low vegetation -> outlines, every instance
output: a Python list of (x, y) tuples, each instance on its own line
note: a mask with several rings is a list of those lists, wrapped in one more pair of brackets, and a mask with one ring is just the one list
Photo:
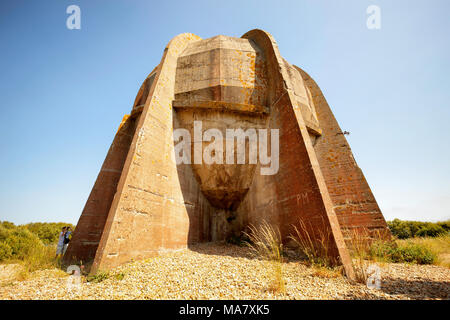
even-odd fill
[(60, 223), (42, 223), (29, 223), (22, 226), (27, 229), (39, 237), (39, 238), (45, 245), (52, 244), (56, 244), (58, 240), (59, 233), (64, 226), (70, 226), (74, 231), (75, 227), (71, 224), (59, 222)]
[(358, 282), (365, 283), (370, 275), (367, 272), (369, 266), (375, 262), (388, 263), (404, 263), (421, 264), (425, 265), (430, 264), (445, 266), (450, 268), (450, 233), (444, 233), (435, 237), (419, 237), (404, 239), (398, 239), (394, 238), (389, 240), (381, 238), (375, 239), (369, 237), (362, 232), (352, 236), (352, 241), (351, 249), (353, 264), (356, 276)]
[(290, 238), (297, 246), (297, 248), (304, 257), (314, 266), (321, 268), (329, 268), (335, 264), (329, 253), (329, 244), (331, 240), (329, 232), (324, 232), (321, 230), (328, 230), (328, 228), (315, 228), (312, 226), (307, 227), (303, 220), (299, 220), (299, 224), (300, 228), (293, 226), (295, 234), (290, 236)]
[(0, 222), (0, 263), (17, 263), (22, 266), (21, 271), (18, 276), (19, 279), (27, 278), (30, 272), (40, 269), (45, 269), (58, 266), (58, 262), (55, 257), (57, 240), (60, 231), (63, 226), (74, 226), (64, 223), (33, 223), (17, 226), (9, 221)]
[(391, 220), (393, 221), (388, 221), (388, 226), (392, 234), (399, 239), (405, 239), (417, 237), (436, 237), (444, 235), (450, 232), (450, 220), (442, 222), (438, 222), (434, 223), (430, 222), (410, 221), (405, 221), (397, 219)]
[(348, 231), (346, 237), (350, 239), (350, 251), (352, 258), (353, 269), (355, 274), (356, 281), (360, 283), (366, 283), (370, 275), (368, 270), (373, 260), (373, 256), (371, 254), (371, 247), (372, 243), (370, 239), (368, 231), (363, 229), (364, 230), (356, 230)]
[(266, 262), (267, 265), (268, 275), (271, 280), (269, 286), (269, 290), (279, 293), (285, 293), (285, 281), (283, 277), (283, 247), (279, 230), (264, 221), (264, 222), (257, 227), (253, 226), (249, 226), (250, 232), (244, 235), (249, 239), (246, 243), (254, 255)]
[[(421, 228), (419, 223), (413, 223), (397, 220), (395, 223), (398, 233), (402, 228), (415, 231), (416, 236), (412, 238), (402, 239), (397, 239), (394, 232), (392, 240), (380, 236), (370, 237), (367, 231), (354, 232), (350, 235), (351, 241), (351, 252), (353, 260), (353, 264), (357, 280), (362, 283), (366, 283), (368, 276), (367, 271), (370, 265), (374, 262), (426, 264), (432, 264), (450, 267), (450, 235), (448, 231), (436, 233), (431, 233), (431, 230), (436, 228), (425, 223), (424, 222)], [(424, 237), (419, 237), (418, 234), (424, 233), (425, 227), (429, 235)]]
[(436, 258), (433, 260), (433, 264), (439, 265), (450, 268), (450, 233), (449, 233), (436, 237), (426, 237), (401, 240), (396, 241), (399, 247), (417, 246), (426, 248), (434, 254)]
[[(88, 275), (86, 279), (88, 282), (99, 283), (107, 279), (111, 276), (109, 272), (105, 271), (98, 271), (97, 273), (92, 275)], [(123, 280), (123, 277), (122, 278)]]
[(430, 222), (410, 221), (406, 221), (396, 219), (387, 222), (392, 235), (396, 238), (395, 245), (383, 243), (385, 244), (375, 243), (372, 249), (374, 255), (389, 262), (408, 262), (422, 264), (432, 264), (441, 265), (446, 267), (450, 267), (450, 220), (434, 223)]
[[(353, 231), (345, 237), (350, 240), (349, 246), (357, 282), (366, 283), (371, 274), (374, 262), (383, 263), (435, 264), (450, 267), (450, 234), (448, 230), (449, 222), (429, 223), (394, 220), (389, 225), (394, 237), (390, 238), (372, 234), (370, 237), (368, 230)], [(304, 222), (300, 220), (299, 227), (293, 226), (295, 233), (289, 237), (296, 245), (297, 251), (310, 265), (316, 269), (315, 275), (322, 277), (336, 277), (343, 271), (338, 268), (332, 266), (336, 265), (329, 256), (329, 247), (330, 235), (320, 231), (327, 228), (308, 228)], [(273, 280), (272, 288), (276, 291), (283, 291), (282, 265), (284, 253), (279, 230), (264, 222), (258, 227), (251, 226), (248, 238), (247, 244), (254, 254), (256, 256), (270, 262), (268, 269), (271, 273)], [(404, 239), (396, 238), (398, 234), (415, 236)], [(233, 241), (236, 245), (241, 241)]]
[(434, 264), (437, 260), (437, 254), (428, 247), (420, 243), (406, 242), (392, 242), (375, 241), (370, 247), (369, 252), (370, 256), (381, 261), (400, 263), (432, 264)]

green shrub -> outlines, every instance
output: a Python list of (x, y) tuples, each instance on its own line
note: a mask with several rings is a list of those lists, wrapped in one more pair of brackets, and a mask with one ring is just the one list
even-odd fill
[(450, 221), (434, 223), (429, 222), (411, 221), (404, 221), (397, 219), (392, 220), (394, 221), (389, 221), (388, 224), (389, 228), (393, 235), (400, 239), (405, 239), (415, 237), (436, 237), (444, 234), (450, 231)]
[(115, 277), (116, 279), (120, 281), (124, 279), (125, 277), (125, 273), (122, 272), (115, 275)]
[(1, 223), (0, 221), (0, 225), (5, 228), (8, 229), (15, 229), (16, 227), (14, 223), (7, 221), (2, 221)]
[(0, 262), (6, 262), (8, 261), (21, 264), (23, 267), (20, 276), (21, 279), (25, 279), (30, 273), (36, 270), (58, 267), (59, 260), (55, 258), (56, 248), (56, 243), (63, 226), (73, 226), (66, 223), (33, 223), (17, 226), (7, 220), (0, 223)]
[(109, 278), (110, 276), (109, 272), (101, 271), (100, 271), (96, 273), (96, 274), (88, 276), (87, 279), (88, 282), (99, 283)]
[(404, 239), (412, 237), (412, 233), (409, 225), (404, 221), (402, 221), (398, 219), (394, 219), (393, 221), (388, 221), (388, 225), (390, 230), (392, 234), (400, 239)]
[(432, 264), (436, 262), (437, 256), (431, 249), (426, 246), (420, 244), (409, 242), (401, 244), (397, 244), (393, 242), (383, 242), (374, 242), (370, 248), (370, 252), (371, 256), (380, 258), (389, 262), (405, 262), (421, 264)]
[(10, 229), (7, 228), (3, 226), (4, 225), (0, 223), (0, 242), (4, 241), (9, 237), (10, 233)]
[(74, 227), (70, 224), (64, 223), (33, 223), (17, 226), (13, 223), (6, 221), (0, 221), (0, 261), (11, 260), (18, 260), (31, 265), (33, 270), (40, 266), (49, 266), (54, 263), (53, 259), (55, 255), (55, 245), (58, 240), (59, 234), (63, 226), (69, 226)]
[(423, 237), (436, 237), (441, 235), (445, 233), (446, 232), (444, 228), (439, 225), (435, 224), (428, 224), (430, 225), (423, 226), (416, 232), (416, 236)]
[(36, 243), (31, 249), (26, 257), (21, 261), (27, 271), (30, 272), (41, 269), (53, 268), (58, 266), (58, 261), (56, 260), (55, 253), (56, 249), (55, 245), (48, 245), (46, 246), (41, 243)]
[[(71, 224), (61, 222), (57, 223), (31, 223), (23, 225), (17, 226), (10, 222), (6, 221), (2, 221), (0, 224), (0, 241), (4, 241), (11, 236), (11, 232), (15, 232), (20, 229), (21, 230), (27, 230), (38, 237), (42, 242), (43, 244), (47, 245), (52, 244), (56, 244), (58, 240), (62, 227), (66, 226), (70, 226), (73, 231), (75, 227)], [(28, 235), (25, 236), (28, 237)]]
[(402, 261), (406, 262), (410, 262), (420, 264), (432, 264), (436, 261), (437, 257), (429, 248), (416, 244), (411, 244), (406, 246), (400, 246), (395, 250), (391, 259), (394, 261), (402, 262)]
[(18, 259), (22, 260), (33, 251), (31, 250), (38, 249), (43, 246), (43, 245), (39, 238), (28, 230), (27, 229), (18, 227), (17, 229), (11, 230), (9, 236), (3, 242), (8, 245), (12, 250), (12, 255), (11, 253), (12, 258)]
[(1, 242), (0, 240), (0, 262), (10, 259), (12, 255), (12, 250), (10, 246), (4, 242)]
[(444, 232), (449, 232), (450, 230), (450, 220), (443, 222), (438, 222), (437, 225), (438, 225), (444, 229), (446, 231)]
[(30, 223), (23, 226), (38, 236), (41, 241), (45, 244), (56, 244), (58, 240), (61, 229), (66, 226), (70, 226), (74, 231), (74, 226), (71, 224), (61, 222), (57, 223)]

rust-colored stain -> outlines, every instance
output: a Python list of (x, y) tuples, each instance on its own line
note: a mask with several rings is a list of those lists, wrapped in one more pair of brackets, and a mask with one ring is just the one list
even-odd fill
[(117, 134), (128, 119), (130, 116), (129, 114), (125, 114), (122, 119), (121, 123), (120, 123), (116, 133)]

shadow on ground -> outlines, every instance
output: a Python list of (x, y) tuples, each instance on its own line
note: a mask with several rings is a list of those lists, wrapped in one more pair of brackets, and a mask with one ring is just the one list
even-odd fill
[[(235, 244), (228, 243), (224, 241), (219, 242), (210, 242), (191, 244), (188, 247), (188, 249), (202, 254), (227, 256), (234, 257), (252, 259), (259, 259), (259, 257), (254, 254), (249, 247), (244, 244), (239, 245)], [(286, 250), (283, 253), (284, 262), (297, 262), (306, 264), (305, 257), (298, 254), (292, 250)]]
[(422, 278), (418, 278), (414, 280), (409, 280), (398, 278), (387, 277), (382, 280), (381, 289), (384, 292), (391, 295), (396, 295), (400, 294), (412, 299), (450, 299), (450, 281), (433, 281), (429, 279)]
[(447, 300), (450, 299), (450, 281), (434, 281), (427, 279), (408, 280), (397, 278), (387, 277), (382, 279), (380, 290), (390, 296), (382, 297), (369, 291), (361, 295), (361, 293), (352, 293), (344, 295), (344, 299), (353, 300), (353, 299), (360, 300), (372, 300), (389, 299), (389, 300), (397, 298), (401, 300), (411, 299), (416, 300), (441, 299)]

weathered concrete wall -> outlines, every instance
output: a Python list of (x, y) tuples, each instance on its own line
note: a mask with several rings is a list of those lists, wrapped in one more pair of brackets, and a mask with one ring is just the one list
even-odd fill
[[(242, 36), (254, 41), (264, 52), (269, 65), (269, 78), (278, 79), (271, 87), (270, 115), (269, 128), (275, 128), (280, 129), (280, 168), (278, 174), (271, 176), (255, 176), (254, 184), (248, 194), (239, 211), (248, 213), (248, 222), (257, 225), (264, 217), (268, 222), (279, 226), (282, 236), (285, 240), (293, 232), (293, 226), (297, 226), (300, 230), (300, 220), (302, 220), (310, 236), (317, 241), (321, 240), (321, 235), (325, 235), (330, 257), (335, 259), (342, 263), (348, 276), (353, 278), (353, 271), (350, 258), (325, 184), (303, 115), (313, 115), (313, 108), (308, 107), (308, 114), (301, 111), (309, 101), (305, 90), (295, 90), (301, 87), (303, 80), (292, 66), (283, 61), (273, 38), (268, 34), (260, 30), (253, 30)], [(314, 117), (310, 117), (311, 121), (316, 127), (317, 122), (313, 122)]]
[[(179, 175), (173, 156), (173, 109), (175, 74), (178, 57), (190, 41), (197, 41), (201, 38), (191, 34), (183, 34), (176, 37), (168, 44), (158, 69), (143, 111), (124, 167), (115, 198), (112, 203), (103, 235), (94, 261), (93, 270), (109, 268), (128, 261), (152, 256), (163, 250), (186, 247), (188, 241), (203, 240), (201, 217), (206, 217), (210, 206), (196, 186), (188, 183), (193, 179), (183, 179), (189, 172)], [(188, 193), (193, 199), (185, 199), (181, 188), (190, 188)], [(195, 217), (189, 214), (195, 211)]]
[[(161, 62), (143, 83), (136, 97), (130, 117), (119, 130), (81, 217), (65, 260), (94, 259), (92, 272), (157, 254), (161, 251), (182, 248), (194, 242), (223, 240), (233, 235), (238, 235), (251, 224), (257, 225), (265, 221), (279, 228), (285, 243), (301, 220), (314, 241), (326, 240), (330, 257), (343, 265), (348, 277), (354, 277), (350, 259), (341, 229), (364, 227), (374, 230), (388, 230), (368, 185), (353, 159), (350, 149), (319, 88), (304, 72), (283, 59), (272, 36), (262, 30), (251, 30), (240, 39), (222, 36), (204, 40), (192, 34), (183, 34), (174, 38), (166, 48)], [(280, 138), (279, 171), (274, 175), (260, 175), (261, 164), (249, 164), (249, 145), (246, 141), (246, 164), (226, 164), (224, 152), (223, 164), (175, 164), (173, 129), (185, 128), (194, 139), (194, 121), (202, 121), (202, 133), (209, 128), (217, 129), (226, 138), (226, 129), (279, 129)], [(191, 154), (194, 161), (194, 144), (200, 143), (203, 151), (211, 142), (194, 141)]]
[[(189, 130), (193, 140), (194, 137), (194, 121), (201, 121), (203, 131), (213, 128), (219, 130), (226, 141), (226, 129), (257, 129), (266, 127), (268, 110), (267, 105), (268, 79), (264, 56), (258, 47), (249, 40), (222, 36), (217, 36), (210, 39), (190, 43), (178, 59), (175, 88), (174, 113), (181, 127)], [(214, 208), (210, 218), (210, 228), (211, 240), (220, 240), (229, 237), (234, 231), (242, 229), (243, 223), (242, 217), (238, 216), (235, 211), (251, 186), (255, 172), (256, 164), (249, 164), (248, 157), (248, 140), (246, 146), (247, 160), (245, 164), (238, 164), (235, 156), (235, 164), (226, 164), (225, 151), (222, 156), (223, 164), (191, 164), (202, 192)], [(202, 144), (202, 150), (211, 143), (207, 142), (197, 142), (192, 145), (192, 157), (194, 153), (194, 145), (198, 143)], [(237, 155), (237, 143), (233, 149)]]

